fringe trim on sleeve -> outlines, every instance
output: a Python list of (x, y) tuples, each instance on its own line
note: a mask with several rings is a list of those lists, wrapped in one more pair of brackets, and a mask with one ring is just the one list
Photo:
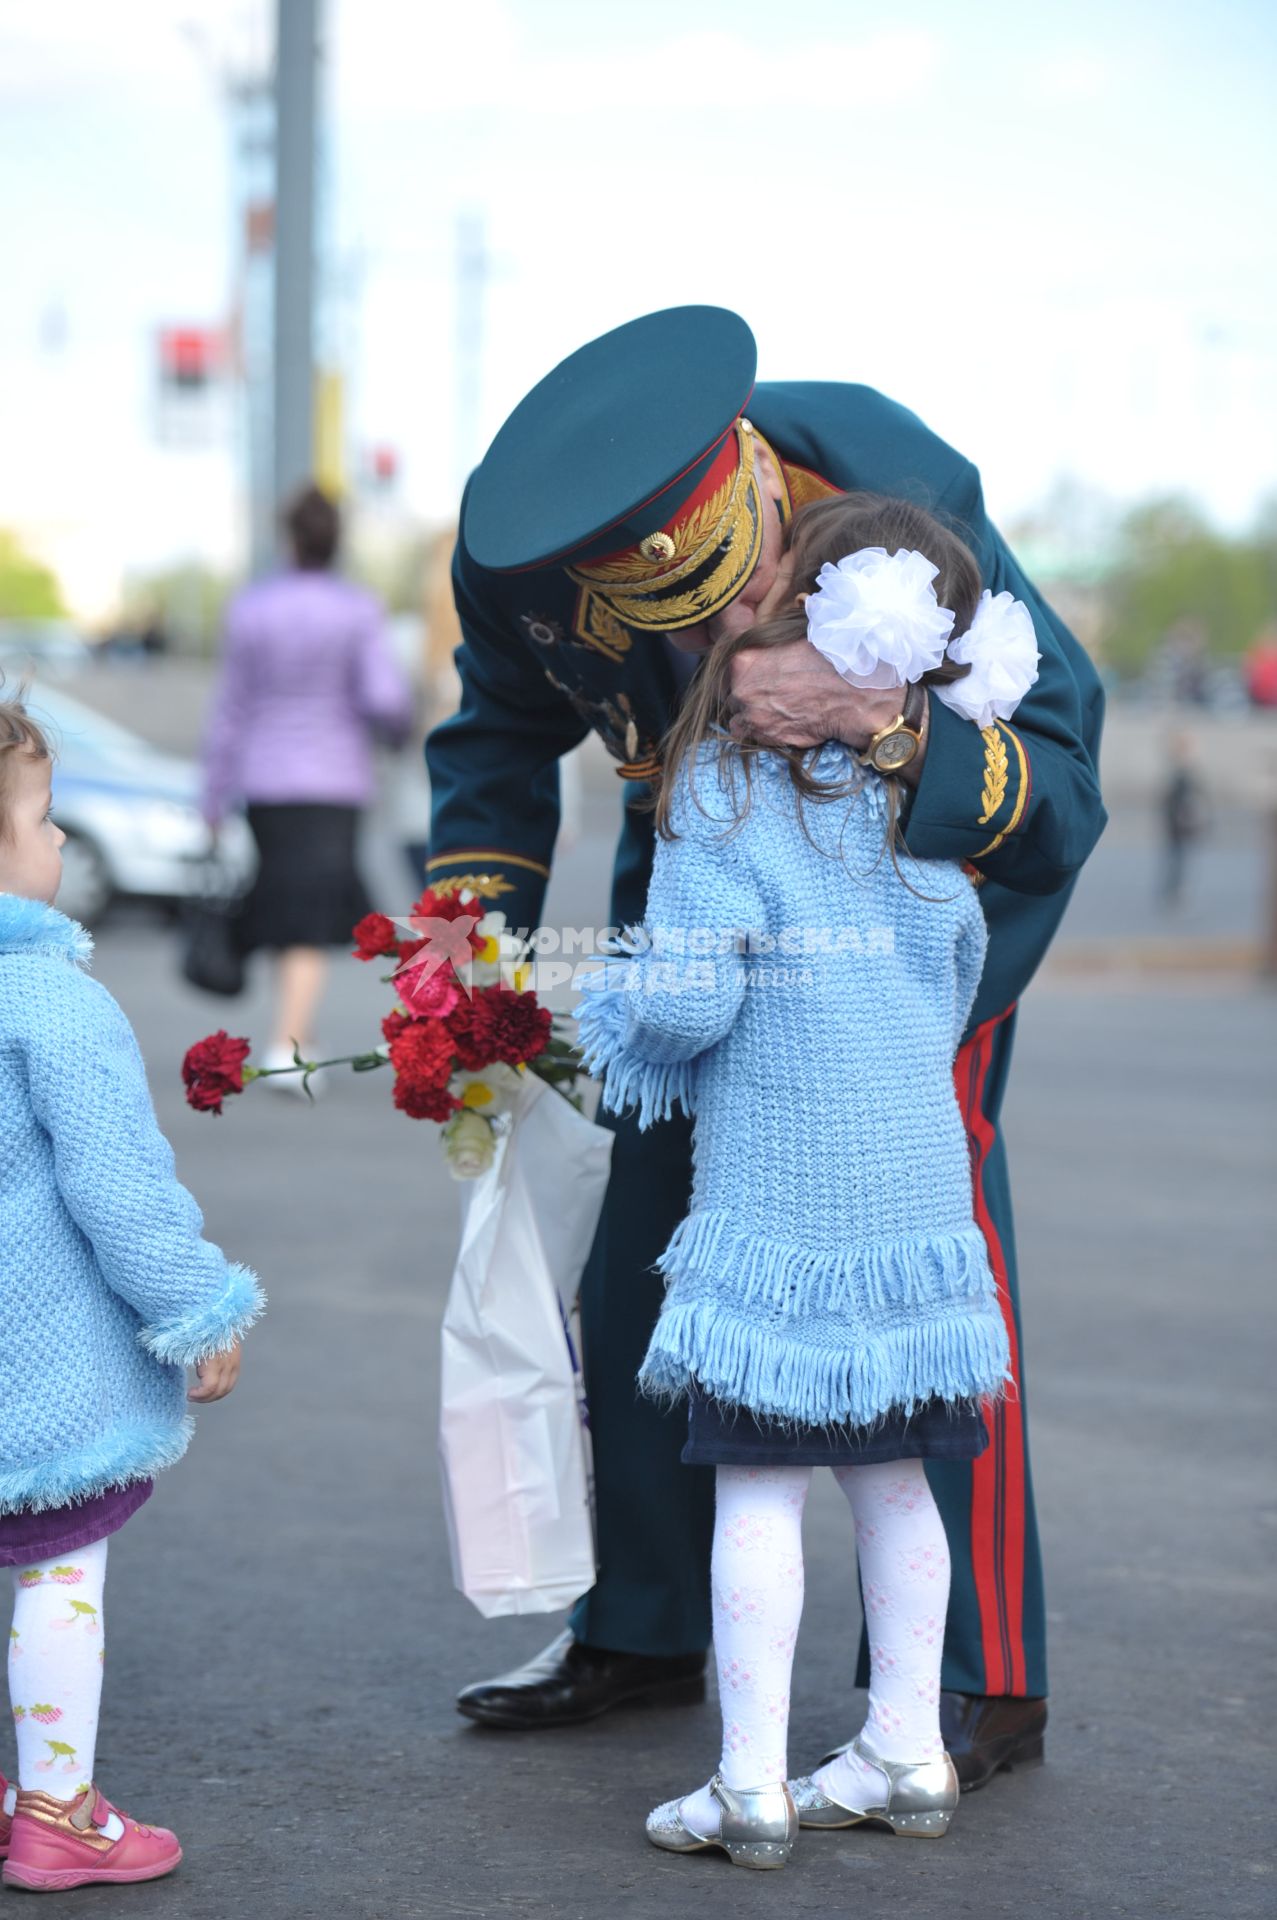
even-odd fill
[(162, 1362), (191, 1366), (217, 1352), (225, 1351), (258, 1320), (265, 1309), (265, 1298), (255, 1274), (246, 1266), (233, 1263), (227, 1265), (225, 1289), (216, 1301), (194, 1309), (177, 1320), (159, 1326), (143, 1328), (138, 1337), (149, 1352)]
[(694, 1059), (660, 1063), (641, 1058), (628, 1044), (627, 990), (614, 978), (615, 968), (608, 968), (608, 985), (591, 989), (573, 1008), (578, 1022), (578, 1037), (585, 1065), (592, 1074), (603, 1074), (602, 1105), (618, 1113), (636, 1105), (640, 1130), (644, 1130), (657, 1120), (671, 1118), (677, 1103), (690, 1115), (693, 1111), (698, 1062)]

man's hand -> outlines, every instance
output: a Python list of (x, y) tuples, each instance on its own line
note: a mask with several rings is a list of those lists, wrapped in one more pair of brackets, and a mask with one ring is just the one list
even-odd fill
[(237, 1341), (230, 1349), (212, 1355), (195, 1364), (199, 1385), (188, 1390), (187, 1399), (193, 1402), (208, 1403), (224, 1398), (233, 1390), (239, 1375), (241, 1360), (241, 1344)]
[[(782, 646), (741, 650), (731, 661), (733, 708), (728, 729), (736, 739), (761, 745), (806, 747), (834, 739), (862, 751), (873, 734), (889, 724), (901, 711), (905, 689), (864, 690), (851, 687), (809, 641), (801, 640)], [(925, 726), (919, 751), (900, 777), (915, 783), (925, 754), (927, 735)]]

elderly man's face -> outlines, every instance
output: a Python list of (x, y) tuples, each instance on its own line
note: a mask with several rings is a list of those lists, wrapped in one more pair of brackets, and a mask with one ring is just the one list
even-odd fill
[(783, 550), (782, 524), (777, 504), (782, 496), (782, 482), (766, 449), (756, 445), (756, 468), (760, 489), (764, 497), (762, 544), (754, 569), (740, 592), (717, 614), (707, 621), (670, 632), (668, 638), (679, 647), (693, 653), (704, 652), (718, 641), (733, 636), (756, 623), (759, 608), (775, 582)]

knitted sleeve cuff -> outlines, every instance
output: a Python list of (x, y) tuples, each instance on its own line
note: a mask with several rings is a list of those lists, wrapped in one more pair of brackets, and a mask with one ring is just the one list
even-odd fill
[(573, 1009), (578, 1025), (578, 1039), (585, 1065), (592, 1074), (603, 1074), (602, 1105), (617, 1113), (637, 1105), (639, 1130), (644, 1130), (656, 1120), (671, 1118), (676, 1102), (692, 1114), (697, 1062), (693, 1059), (656, 1062), (644, 1058), (629, 1044), (629, 992), (623, 981), (632, 962), (609, 960), (605, 973), (606, 985), (592, 986)]
[(232, 1346), (264, 1312), (266, 1301), (255, 1274), (243, 1264), (227, 1263), (225, 1288), (216, 1300), (190, 1310), (178, 1318), (157, 1325), (144, 1327), (138, 1335), (143, 1345), (160, 1361), (180, 1365), (193, 1365)]

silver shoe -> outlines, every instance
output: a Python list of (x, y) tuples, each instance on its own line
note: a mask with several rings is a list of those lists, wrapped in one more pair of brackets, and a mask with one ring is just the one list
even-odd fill
[(791, 1855), (800, 1822), (788, 1785), (784, 1783), (751, 1789), (734, 1790), (727, 1788), (717, 1772), (708, 1787), (723, 1809), (718, 1835), (699, 1835), (682, 1818), (678, 1799), (664, 1803), (647, 1816), (646, 1833), (652, 1844), (672, 1852), (687, 1853), (718, 1847), (726, 1852), (733, 1865), (758, 1869), (783, 1868)]
[(899, 1763), (882, 1759), (857, 1736), (843, 1749), (886, 1776), (888, 1788), (885, 1804), (857, 1809), (845, 1807), (822, 1792), (810, 1777), (801, 1777), (789, 1783), (802, 1828), (842, 1829), (870, 1821), (886, 1824), (894, 1833), (923, 1837), (942, 1837), (948, 1828), (959, 1799), (959, 1785), (954, 1765), (947, 1752), (938, 1759), (917, 1763)]

